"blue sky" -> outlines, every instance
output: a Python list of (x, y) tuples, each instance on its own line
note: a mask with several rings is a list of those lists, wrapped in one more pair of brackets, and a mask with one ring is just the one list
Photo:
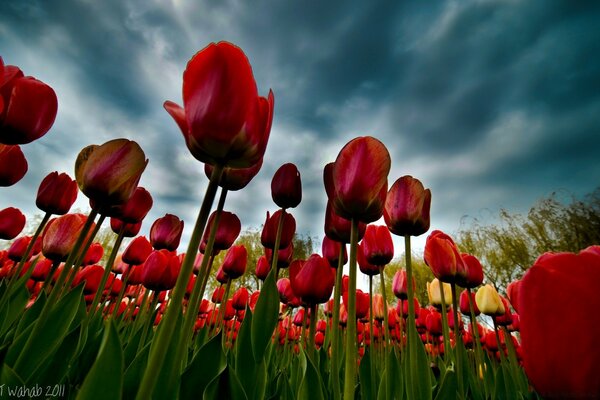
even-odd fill
[[(73, 174), (74, 161), (81, 148), (122, 136), (138, 141), (150, 161), (140, 183), (153, 194), (154, 206), (142, 230), (145, 234), (154, 219), (168, 212), (182, 217), (186, 223), (184, 242), (189, 235), (207, 183), (202, 164), (192, 158), (175, 123), (161, 107), (165, 99), (181, 103), (182, 73), (192, 55), (212, 41), (227, 40), (239, 45), (249, 57), (262, 96), (272, 87), (276, 101), (273, 127), (262, 170), (245, 190), (230, 194), (225, 208), (237, 214), (245, 227), (260, 227), (268, 210), (274, 211), (269, 184), (274, 171), (283, 163), (294, 162), (301, 172), (304, 189), (303, 203), (294, 211), (300, 233), (321, 237), (326, 198), (322, 183), (322, 169), (353, 136), (372, 135), (386, 143), (392, 157), (390, 184), (401, 175), (412, 174), (432, 190), (432, 227), (455, 233), (470, 217), (488, 219), (501, 208), (525, 213), (535, 201), (556, 191), (567, 191), (580, 197), (600, 185), (600, 29), (600, 2), (461, 1), (433, 2), (323, 2), (139, 0), (107, 1), (5, 1), (0, 2), (0, 57), (55, 88), (60, 105), (55, 125), (44, 138), (23, 147), (29, 163), (29, 174), (15, 186), (1, 189), (0, 207), (17, 206), (30, 215), (35, 213), (34, 196), (41, 179), (52, 170)], [(85, 210), (88, 201), (80, 194), (77, 206)]]

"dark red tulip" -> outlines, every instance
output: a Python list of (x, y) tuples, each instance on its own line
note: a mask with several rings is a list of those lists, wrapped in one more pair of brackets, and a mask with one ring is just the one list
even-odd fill
[[(241, 228), (241, 223), (238, 217), (233, 213), (225, 211), (221, 211), (221, 214), (213, 246), (214, 254), (216, 254), (221, 250), (225, 250), (231, 247), (239, 235)], [(208, 238), (213, 227), (216, 215), (216, 211), (211, 214), (207, 224), (207, 228), (205, 230), (200, 247), (200, 251), (204, 253), (206, 246), (208, 242)]]
[(142, 284), (142, 276), (144, 268), (143, 264), (139, 264), (141, 265), (132, 265), (129, 270), (128, 275), (128, 284), (131, 285), (138, 285)]
[(362, 273), (366, 275), (373, 276), (377, 275), (383, 270), (380, 266), (370, 263), (367, 259), (365, 255), (364, 249), (364, 245), (362, 242), (358, 245), (357, 252), (357, 261), (359, 268)]
[[(285, 305), (289, 305), (294, 308), (300, 306), (300, 300), (295, 294), (292, 288), (291, 284), (290, 279), (286, 278), (280, 278), (277, 282), (277, 287), (279, 295), (280, 302)], [(299, 260), (296, 260), (292, 263), (298, 262), (302, 262)]]
[(77, 158), (75, 166), (75, 175), (79, 188), (90, 200), (94, 209), (106, 211), (113, 206), (123, 204), (129, 200), (137, 187), (142, 174), (148, 162), (142, 149), (136, 142), (125, 139), (115, 139), (100, 145), (91, 145), (81, 150)]
[(267, 256), (262, 255), (264, 256), (259, 257), (256, 264), (255, 273), (258, 279), (264, 281), (268, 275), (271, 265), (268, 261), (266, 257)]
[(223, 262), (222, 267), (223, 271), (227, 274), (230, 279), (235, 279), (243, 275), (245, 272), (247, 264), (248, 253), (244, 245), (237, 245), (231, 247), (227, 252)]
[(342, 261), (342, 265), (346, 264), (348, 260), (348, 255), (345, 244), (339, 242), (331, 239), (327, 236), (324, 236), (322, 243), (322, 252), (323, 256), (327, 259), (331, 267), (337, 268), (339, 263), (340, 251), (343, 245)]
[(248, 305), (249, 298), (249, 294), (248, 290), (244, 287), (240, 287), (234, 294), (232, 298), (232, 305), (234, 309), (239, 310), (245, 310), (247, 303)]
[(193, 156), (200, 161), (210, 164), (217, 164), (239, 168), (245, 168), (254, 165), (263, 157), (269, 137), (273, 113), (274, 97), (272, 91), (267, 98), (259, 97), (255, 81), (249, 61), (240, 48), (228, 42), (210, 43), (189, 61), (183, 76), (183, 108), (170, 101), (165, 102), (164, 107), (177, 123), (183, 134), (187, 146)]
[(230, 279), (228, 275), (226, 274), (221, 265), (218, 270), (216, 275), (215, 278), (219, 283), (223, 285), (227, 283), (229, 280)]
[(143, 264), (142, 277), (142, 284), (148, 289), (156, 291), (163, 291), (172, 289), (175, 285), (180, 270), (181, 264), (178, 256), (175, 254), (165, 249), (160, 250), (155, 250), (151, 253)]
[[(396, 308), (398, 314), (399, 314), (401, 310), (403, 318), (407, 318), (408, 316), (408, 304), (409, 306), (408, 300), (400, 300)], [(413, 300), (413, 304), (415, 312), (415, 315), (418, 317), (421, 307), (420, 303), (416, 297), (414, 297)]]
[(133, 224), (141, 222), (146, 216), (152, 207), (153, 201), (151, 194), (143, 187), (137, 187), (130, 198), (123, 204), (111, 208), (110, 212), (111, 216), (117, 217), (122, 221), (126, 223), (131, 223)]
[[(324, 228), (326, 236), (331, 239), (343, 243), (350, 243), (351, 225), (351, 221), (337, 215), (334, 210), (330, 200), (328, 200), (326, 208), (325, 221)], [(359, 222), (358, 227), (358, 238), (359, 242), (363, 238), (366, 228), (366, 224), (362, 222)]]
[(136, 265), (143, 264), (152, 251), (152, 246), (148, 240), (145, 236), (139, 236), (132, 240), (129, 244), (125, 250), (122, 255), (122, 260), (126, 263), (132, 265)]
[[(292, 261), (294, 252), (293, 241), (285, 248), (281, 249), (280, 248), (278, 252), (277, 267), (281, 269), (284, 268), (288, 268), (288, 267)], [(272, 265), (273, 250), (265, 247), (265, 255), (270, 265)]]
[(458, 250), (456, 245), (450, 236), (436, 229), (429, 235), (426, 241), (424, 252), (424, 259), (426, 263), (430, 268), (436, 278), (445, 283), (457, 283), (464, 280), (466, 276), (466, 269), (462, 258)]
[(172, 214), (165, 214), (165, 216), (157, 219), (150, 228), (150, 241), (156, 250), (165, 249), (172, 251), (176, 250), (179, 245), (184, 227), (184, 221), (181, 220), (176, 216)]
[[(26, 250), (30, 243), (32, 238), (31, 236), (22, 236), (13, 241), (13, 242), (9, 248), (7, 254), (8, 258), (15, 262), (20, 262), (25, 254)], [(41, 238), (38, 238), (30, 255), (30, 257), (40, 252), (41, 248)]]
[[(55, 262), (60, 261), (64, 261), (72, 250), (78, 238), (87, 219), (86, 215), (80, 214), (66, 214), (49, 221), (44, 231), (42, 243), (42, 252), (45, 257), (50, 259)], [(94, 224), (91, 225), (89, 236), (94, 229)]]
[[(394, 294), (398, 299), (407, 300), (408, 298), (408, 283), (407, 272), (404, 268), (396, 272), (393, 278), (392, 285), (392, 290)], [(412, 278), (413, 293), (416, 289), (416, 286), (414, 276)]]
[(86, 253), (81, 263), (82, 266), (90, 265), (98, 263), (101, 259), (104, 253), (104, 249), (101, 243), (95, 243), (91, 244)]
[(378, 226), (374, 225), (368, 225), (366, 228), (365, 234), (361, 242), (365, 258), (371, 264), (382, 266), (386, 265), (393, 259), (394, 251), (392, 237), (387, 227), (382, 225)]
[(24, 214), (18, 209), (13, 207), (8, 207), (0, 211), (0, 239), (8, 240), (12, 240), (22, 231), (24, 227), (26, 222), (26, 218)]
[(482, 284), (484, 276), (483, 272), (483, 268), (481, 264), (478, 259), (474, 256), (466, 253), (462, 253), (461, 256), (467, 273), (463, 276), (461, 275), (457, 275), (457, 284), (464, 288), (468, 288), (472, 289)]
[(23, 178), (28, 169), (28, 163), (19, 145), (6, 145), (0, 143), (0, 186), (5, 187), (12, 186)]
[(503, 307), (505, 311), (503, 315), (493, 317), (496, 324), (500, 326), (504, 326), (511, 325), (513, 321), (512, 320), (512, 314), (508, 300), (502, 296), (500, 296), (500, 298), (503, 304)]
[(312, 305), (325, 303), (331, 296), (335, 282), (335, 271), (330, 266), (326, 259), (317, 254), (313, 254), (303, 263), (292, 263), (290, 266), (290, 281), (294, 292), (304, 303)]
[(397, 235), (404, 236), (418, 236), (424, 233), (429, 229), (430, 223), (430, 215), (431, 193), (430, 189), (425, 189), (422, 183), (417, 179), (407, 175), (400, 178), (394, 182), (387, 195), (385, 203), (384, 214), (384, 219), (386, 224), (391, 232)]
[(221, 286), (216, 287), (211, 297), (211, 301), (214, 303), (221, 303), (223, 299), (225, 290), (224, 286), (221, 285)]
[(42, 181), (37, 192), (36, 205), (39, 209), (49, 214), (62, 215), (67, 213), (77, 198), (78, 190), (77, 182), (71, 178), (67, 173), (59, 173), (55, 171), (47, 175)]
[(27, 144), (45, 135), (53, 124), (56, 116), (58, 104), (56, 94), (50, 86), (30, 76), (25, 76), (18, 67), (10, 65), (4, 66), (0, 58), (0, 63), (3, 67), (0, 76), (0, 102), (4, 105), (0, 109), (0, 143), (9, 144)]
[[(370, 305), (369, 302), (369, 293), (366, 293), (359, 289), (356, 289), (356, 319), (363, 319), (367, 317), (369, 310)], [(347, 310), (348, 304), (348, 294), (346, 290), (342, 296), (343, 305)]]
[(302, 190), (300, 174), (296, 166), (292, 163), (285, 163), (275, 173), (271, 182), (271, 192), (272, 198), (276, 205), (284, 209), (297, 207), (301, 201), (302, 197)]
[(469, 316), (471, 315), (470, 310), (470, 302), (472, 303), (474, 311), (475, 316), (478, 316), (480, 314), (480, 310), (478, 309), (477, 304), (475, 300), (475, 293), (471, 291), (471, 295), (469, 297), (467, 290), (461, 292), (459, 299), (459, 307), (462, 314)]
[[(518, 303), (524, 367), (530, 381), (536, 390), (543, 398), (554, 399), (579, 398), (600, 398), (600, 381), (598, 377), (597, 365), (600, 358), (600, 348), (597, 343), (600, 332), (600, 321), (589, 312), (600, 309), (600, 298), (597, 291), (597, 284), (600, 279), (600, 255), (585, 251), (578, 254), (568, 253), (547, 253), (540, 257), (522, 278), (519, 290)], [(552, 307), (547, 306), (550, 300)]]
[(111, 230), (116, 234), (122, 233), (124, 237), (134, 237), (138, 234), (141, 229), (142, 222), (134, 223), (126, 223), (115, 217), (111, 217), (110, 222)]
[[(237, 191), (242, 189), (247, 186), (250, 181), (257, 175), (261, 168), (263, 163), (263, 157), (257, 163), (247, 168), (230, 168), (228, 167), (224, 168), (219, 182), (219, 186), (230, 191)], [(204, 170), (207, 177), (211, 178), (214, 167), (209, 164), (205, 164), (205, 168)]]
[(441, 314), (436, 311), (432, 311), (426, 316), (425, 323), (426, 328), (429, 333), (434, 336), (438, 336), (442, 334), (442, 321)]
[[(263, 246), (272, 249), (274, 248), (279, 221), (283, 212), (282, 210), (278, 210), (271, 216), (269, 212), (267, 212), (267, 216), (263, 228), (261, 235), (261, 242)], [(296, 228), (296, 222), (293, 216), (289, 213), (285, 211), (285, 215), (281, 235), (279, 248), (283, 249), (289, 246), (294, 236)]]
[[(454, 314), (452, 309), (449, 309), (447, 313), (447, 319), (449, 328), (454, 332)], [(457, 316), (459, 322), (458, 327), (458, 329), (462, 331), (464, 328), (464, 324), (462, 320), (462, 317), (460, 313), (458, 313)]]
[[(84, 294), (92, 294), (97, 292), (100, 286), (101, 280), (104, 273), (104, 268), (99, 265), (90, 265), (92, 266), (87, 266), (82, 269), (78, 271), (73, 282), (74, 287), (78, 285), (82, 282), (85, 282), (84, 287)], [(114, 279), (114, 275), (111, 273), (105, 287), (106, 288), (110, 287)]]
[(47, 279), (52, 267), (52, 261), (44, 257), (40, 257), (35, 264), (34, 268), (29, 279), (39, 282), (45, 281)]
[(507, 296), (511, 304), (515, 310), (515, 311), (519, 312), (519, 307), (518, 309), (519, 303), (520, 284), (521, 280), (516, 280), (512, 282), (507, 286)]
[(338, 215), (348, 219), (354, 218), (360, 221), (367, 223), (375, 221), (382, 216), (387, 190), (387, 177), (390, 170), (391, 162), (389, 153), (385, 146), (378, 140), (372, 137), (359, 137), (352, 140), (344, 146), (338, 155), (334, 164), (332, 174), (333, 187), (332, 196), (329, 196), (335, 211)]

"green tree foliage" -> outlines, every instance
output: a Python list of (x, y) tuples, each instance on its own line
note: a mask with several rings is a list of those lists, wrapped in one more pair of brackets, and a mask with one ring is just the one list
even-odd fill
[[(434, 279), (434, 277), (430, 269), (424, 262), (422, 254), (416, 254), (412, 253), (412, 262), (413, 276), (415, 280), (415, 285), (416, 289), (415, 294), (421, 304), (424, 305), (428, 304), (428, 299), (426, 287), (426, 283)], [(395, 304), (397, 300), (392, 290), (392, 284), (393, 278), (397, 271), (405, 268), (405, 261), (404, 252), (398, 257), (396, 258), (384, 268), (385, 281), (386, 287), (386, 294), (389, 304)], [(374, 289), (376, 293), (380, 293), (380, 277), (376, 276), (374, 279)]]
[(505, 210), (500, 210), (498, 218), (500, 222), (493, 224), (484, 224), (476, 219), (460, 231), (457, 237), (457, 244), (461, 250), (477, 256), (483, 264), (486, 282), (493, 284), (500, 290), (504, 290), (510, 282), (521, 277), (539, 256), (545, 252), (576, 252), (588, 246), (600, 243), (600, 187), (580, 200), (569, 194), (555, 193), (537, 202), (525, 216)]

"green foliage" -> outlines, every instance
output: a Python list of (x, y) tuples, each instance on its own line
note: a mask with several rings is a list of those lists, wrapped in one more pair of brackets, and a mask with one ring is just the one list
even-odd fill
[[(426, 283), (434, 279), (434, 277), (430, 269), (423, 260), (422, 254), (416, 254), (412, 253), (412, 263), (413, 275), (416, 287), (415, 296), (419, 301), (423, 306), (429, 302), (426, 287)], [(405, 269), (405, 261), (404, 253), (390, 262), (384, 269), (386, 288), (386, 293), (389, 304), (393, 304), (397, 301), (392, 289), (393, 278), (396, 272), (402, 269)], [(375, 277), (378, 282), (380, 277)], [(378, 294), (379, 290), (376, 291)]]

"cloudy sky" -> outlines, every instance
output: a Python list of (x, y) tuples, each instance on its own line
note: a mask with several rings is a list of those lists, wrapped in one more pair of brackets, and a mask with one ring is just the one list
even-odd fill
[[(300, 233), (321, 237), (325, 202), (321, 170), (351, 138), (371, 134), (385, 143), (392, 157), (390, 184), (401, 175), (412, 174), (432, 190), (432, 227), (455, 233), (466, 218), (487, 218), (502, 207), (524, 213), (536, 200), (562, 189), (582, 197), (600, 185), (600, 29), (596, 28), (600, 15), (599, 2), (463, 1), (431, 2), (330, 2), (141, 0), (105, 1), (49, 1), (5, 0), (0, 3), (0, 54), (6, 63), (20, 66), (24, 72), (50, 84), (58, 94), (59, 112), (52, 130), (42, 139), (23, 147), (29, 162), (29, 174), (15, 186), (1, 189), (0, 208), (17, 205), (30, 215), (35, 213), (34, 197), (41, 179), (52, 170), (73, 173), (75, 157), (84, 146), (124, 136), (139, 142), (150, 161), (140, 183), (153, 194), (154, 207), (142, 231), (146, 233), (153, 219), (170, 212), (186, 221), (185, 238), (189, 237), (207, 182), (201, 164), (189, 155), (179, 129), (161, 106), (166, 99), (181, 103), (182, 73), (191, 56), (212, 41), (228, 40), (240, 46), (250, 59), (261, 95), (273, 89), (276, 100), (273, 128), (262, 171), (246, 189), (229, 195), (226, 208), (237, 213), (246, 227), (260, 227), (267, 210), (274, 211), (269, 184), (274, 171), (284, 162), (295, 162), (302, 175), (304, 195), (302, 204), (294, 211)], [(80, 195), (77, 205), (84, 210), (88, 202)]]

